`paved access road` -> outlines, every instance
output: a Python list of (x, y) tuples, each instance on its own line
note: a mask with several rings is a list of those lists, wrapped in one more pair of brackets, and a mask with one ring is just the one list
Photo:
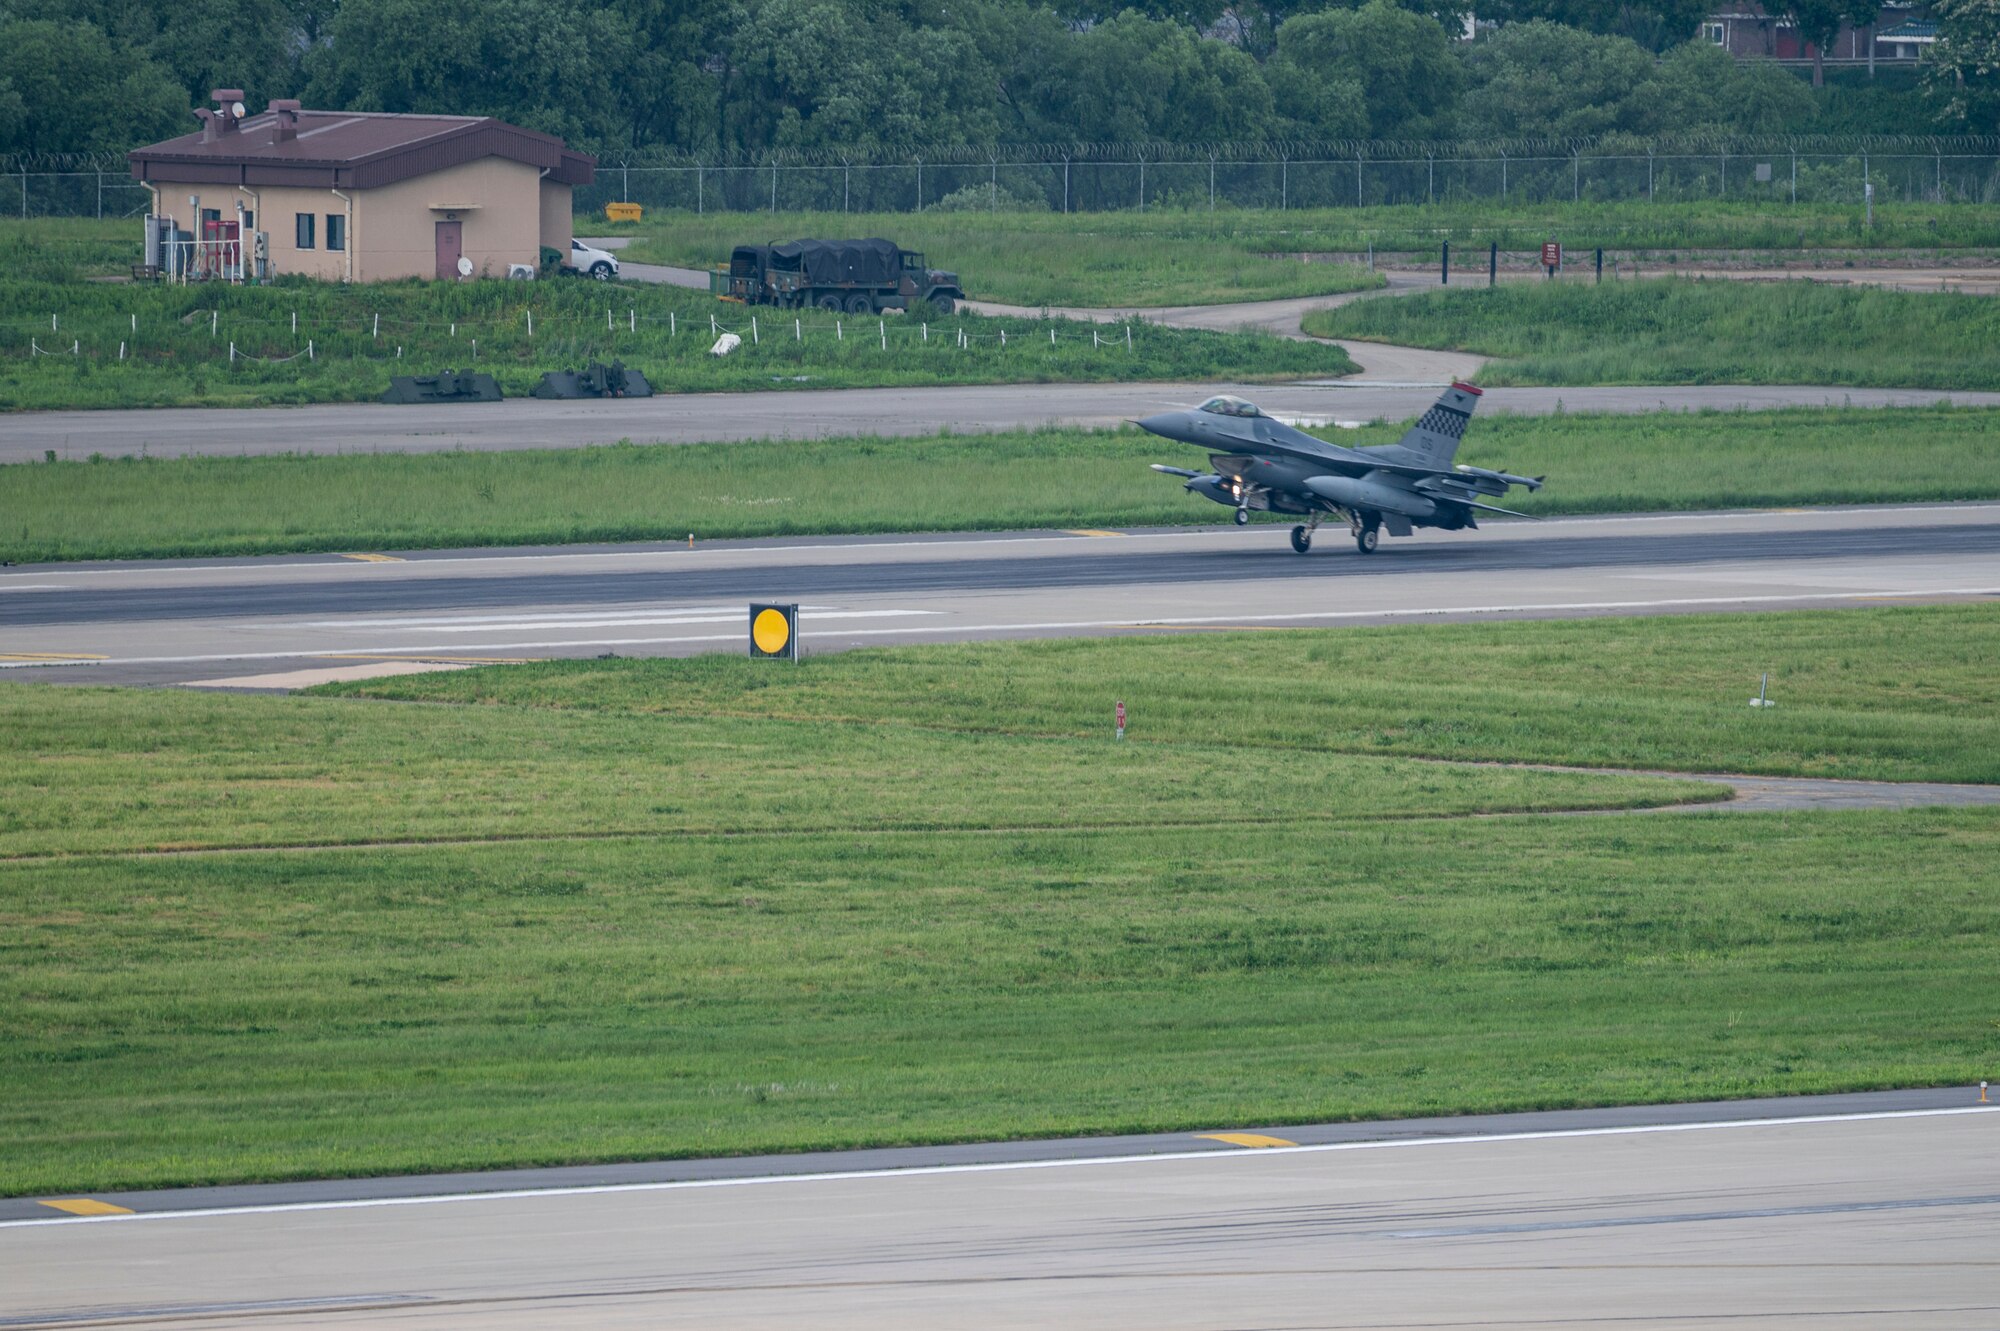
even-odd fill
[(248, 1190), (186, 1199), (205, 1210), (161, 1211), (162, 1195), (134, 1199), (146, 1214), (0, 1224), (0, 1325), (563, 1327), (983, 1327), (1226, 1328), (1758, 1326), (1983, 1329), (2000, 1322), (2000, 1115), (1963, 1090), (1865, 1097), (1881, 1106), (1769, 1102), (1746, 1116), (1728, 1105), (1252, 1132), (1141, 1142), (943, 1148), (966, 1163), (812, 1158), (816, 1172), (783, 1174), (783, 1162), (710, 1162), (573, 1171), (624, 1179), (576, 1184), (520, 1179), (515, 1189), (423, 1195), (420, 1180)]

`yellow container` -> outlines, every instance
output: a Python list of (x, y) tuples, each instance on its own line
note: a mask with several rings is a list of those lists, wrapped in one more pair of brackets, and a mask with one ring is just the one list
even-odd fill
[(626, 202), (614, 202), (606, 205), (605, 213), (609, 221), (628, 221), (635, 222), (642, 219), (642, 205)]

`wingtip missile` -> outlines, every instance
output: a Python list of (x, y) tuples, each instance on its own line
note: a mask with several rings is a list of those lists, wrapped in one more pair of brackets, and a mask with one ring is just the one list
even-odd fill
[(1195, 471), (1161, 464), (1150, 464), (1150, 469), (1160, 473), (1188, 479), (1193, 479), (1202, 474)]

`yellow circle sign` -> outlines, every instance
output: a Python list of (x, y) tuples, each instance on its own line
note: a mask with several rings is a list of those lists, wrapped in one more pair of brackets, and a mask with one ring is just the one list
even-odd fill
[(786, 617), (780, 610), (766, 608), (757, 615), (752, 626), (752, 638), (759, 651), (769, 655), (776, 655), (784, 652), (790, 636), (790, 627)]

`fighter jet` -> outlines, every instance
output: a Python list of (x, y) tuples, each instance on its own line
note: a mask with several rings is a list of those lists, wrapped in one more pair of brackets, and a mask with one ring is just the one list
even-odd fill
[(1318, 525), (1330, 514), (1346, 519), (1362, 554), (1376, 551), (1382, 527), (1394, 536), (1409, 536), (1415, 527), (1476, 528), (1475, 511), (1530, 517), (1483, 501), (1505, 495), (1513, 485), (1537, 491), (1544, 480), (1451, 463), (1482, 391), (1469, 384), (1455, 382), (1396, 444), (1354, 448), (1327, 443), (1263, 414), (1254, 404), (1234, 396), (1214, 396), (1196, 408), (1155, 414), (1134, 423), (1162, 437), (1211, 449), (1211, 474), (1154, 463), (1154, 471), (1185, 478), (1185, 490), (1234, 508), (1236, 524), (1246, 524), (1252, 510), (1302, 515), (1307, 521), (1291, 529), (1292, 548), (1306, 554)]

